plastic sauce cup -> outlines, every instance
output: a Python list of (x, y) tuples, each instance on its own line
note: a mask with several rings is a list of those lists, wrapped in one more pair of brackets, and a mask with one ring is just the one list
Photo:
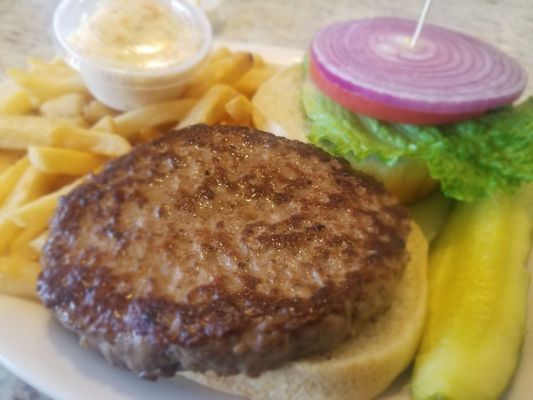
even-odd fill
[(68, 63), (80, 73), (90, 91), (99, 101), (113, 108), (120, 110), (128, 110), (178, 97), (183, 91), (187, 82), (200, 71), (209, 54), (213, 40), (211, 25), (203, 11), (186, 0), (159, 0), (181, 19), (186, 20), (194, 30), (200, 39), (200, 44), (197, 48), (196, 53), (187, 58), (183, 62), (160, 68), (142, 69), (131, 67), (118, 66), (86, 55), (68, 40), (80, 25), (84, 17), (95, 12), (104, 0), (63, 0), (57, 8), (54, 16), (53, 27), (56, 40), (60, 46)]

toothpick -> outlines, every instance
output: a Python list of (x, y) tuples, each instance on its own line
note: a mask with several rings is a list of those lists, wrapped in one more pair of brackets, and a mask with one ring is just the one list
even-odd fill
[(416, 29), (411, 39), (410, 43), (410, 47), (413, 48), (415, 47), (422, 30), (423, 27), (432, 2), (432, 0), (425, 0), (425, 3), (420, 16), (418, 22)]

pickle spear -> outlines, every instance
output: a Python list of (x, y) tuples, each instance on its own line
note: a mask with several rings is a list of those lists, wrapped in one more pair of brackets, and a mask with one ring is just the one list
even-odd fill
[(433, 242), (447, 222), (447, 218), (451, 210), (453, 204), (452, 200), (444, 196), (439, 189), (432, 194), (421, 200), (408, 206), (412, 218), (418, 225), (421, 228), (429, 243)]
[(516, 367), (525, 333), (526, 304), (529, 276), (525, 266), (531, 242), (531, 233), (533, 226), (533, 192), (529, 186), (510, 196), (496, 196), (471, 203), (458, 203), (451, 214), (448, 222), (433, 246), (429, 261), (429, 297), (428, 314), (420, 350), (416, 359), (412, 385), (412, 393), (415, 400), (483, 400), (498, 399), (508, 384)]

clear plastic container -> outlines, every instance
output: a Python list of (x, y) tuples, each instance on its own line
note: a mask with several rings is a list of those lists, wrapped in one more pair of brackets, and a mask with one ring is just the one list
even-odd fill
[(186, 20), (200, 38), (200, 43), (196, 53), (187, 58), (183, 62), (160, 68), (142, 69), (132, 67), (118, 66), (108, 62), (90, 57), (74, 46), (69, 39), (82, 22), (83, 18), (94, 13), (104, 0), (63, 0), (55, 11), (53, 26), (55, 37), (63, 52), (68, 63), (80, 72), (88, 88), (95, 97), (106, 105), (119, 110), (127, 110), (177, 97), (183, 92), (186, 84), (202, 67), (208, 56), (213, 40), (210, 22), (202, 10), (186, 0), (158, 0), (161, 4), (168, 6), (170, 10), (182, 19)]

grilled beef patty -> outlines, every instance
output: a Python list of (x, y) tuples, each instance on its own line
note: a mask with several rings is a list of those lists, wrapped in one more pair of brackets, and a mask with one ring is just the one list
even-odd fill
[(246, 373), (253, 376), (293, 359), (319, 352), (326, 352), (350, 335), (357, 334), (365, 322), (379, 317), (391, 303), (396, 284), (408, 260), (404, 245), (410, 228), (406, 210), (371, 177), (350, 170), (347, 164), (312, 146), (248, 128), (195, 126), (168, 134), (162, 139), (136, 148), (130, 153), (110, 163), (100, 174), (93, 176), (60, 201), (42, 257), (43, 270), (37, 288), (42, 300), (66, 327), (80, 335), (82, 344), (98, 349), (111, 363), (128, 369), (147, 379), (173, 375), (180, 370), (213, 370), (221, 374)]

